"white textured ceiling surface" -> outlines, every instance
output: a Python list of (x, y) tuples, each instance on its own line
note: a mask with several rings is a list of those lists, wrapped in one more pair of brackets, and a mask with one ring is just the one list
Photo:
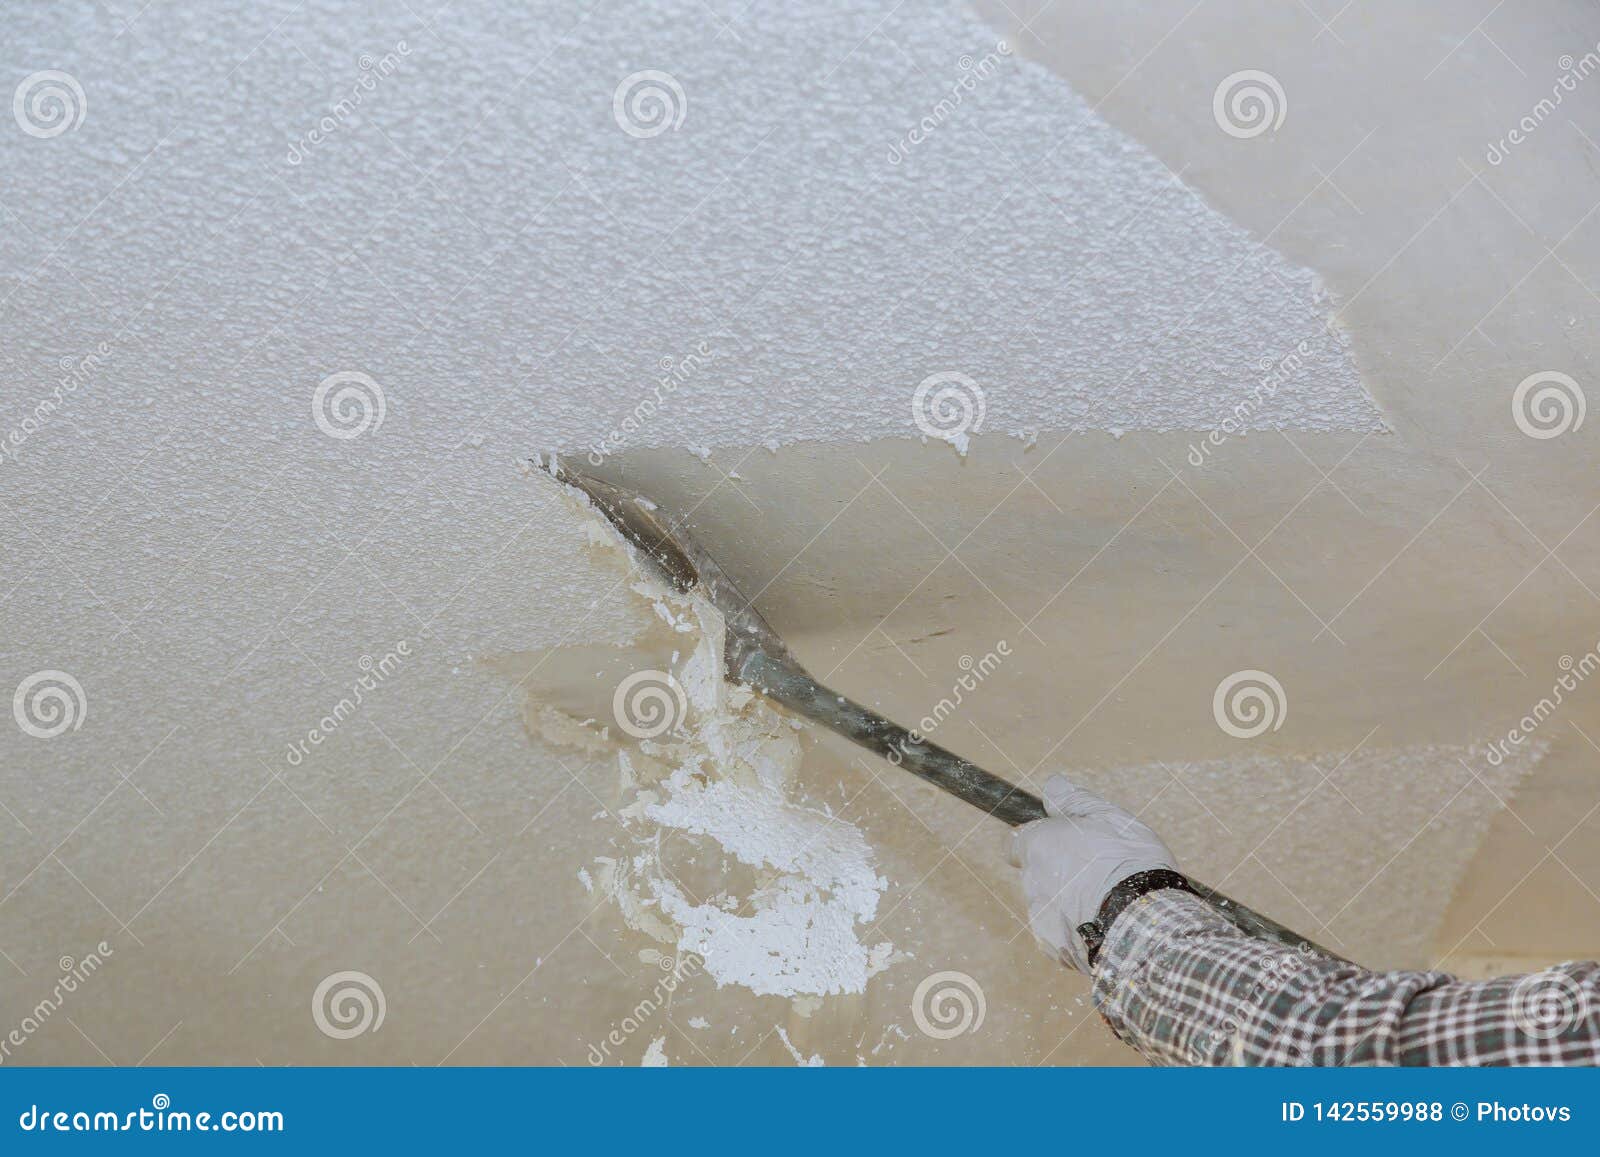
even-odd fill
[[(73, 403), (71, 418), (110, 456), (134, 454), (164, 434), (224, 455), (266, 442), (285, 452), (306, 436), (310, 392), (331, 372), (363, 371), (385, 391), (388, 444), (436, 451), (470, 437), (574, 451), (605, 441), (668, 374), (663, 361), (692, 366), (640, 429), (603, 444), (710, 445), (914, 434), (911, 393), (930, 373), (965, 373), (985, 393), (985, 430), (1214, 428), (1280, 358), (1303, 346), (1293, 384), (1250, 410), (1247, 426), (1366, 431), (1381, 428), (1310, 273), (1258, 244), (1039, 65), (1023, 60), (958, 4), (846, 0), (751, 9), (734, 29), (698, 0), (598, 6), (452, 3), (425, 27), (400, 0), (355, 9), (333, 2), (150, 9), (121, 37), (96, 5), (29, 7), (8, 17), (9, 86), (39, 67), (81, 76), (88, 113), (77, 130), (46, 140), (0, 133), (0, 191), (11, 223), (0, 235), (5, 377), (24, 402), (105, 341), (114, 370)], [(613, 100), (624, 77), (654, 68), (677, 127), (641, 137), (619, 127)], [(895, 51), (858, 50), (869, 34)]]

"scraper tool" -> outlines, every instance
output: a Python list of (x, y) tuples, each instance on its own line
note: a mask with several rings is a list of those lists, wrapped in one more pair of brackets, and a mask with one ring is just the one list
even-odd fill
[[(673, 587), (685, 593), (698, 589), (726, 619), (725, 666), (728, 680), (747, 686), (787, 709), (833, 731), (1009, 825), (1018, 826), (1047, 816), (1041, 799), (821, 684), (810, 675), (756, 608), (683, 526), (671, 522), (657, 504), (636, 492), (581, 472), (553, 456), (532, 463), (557, 481), (582, 493)], [(1191, 879), (1194, 889), (1245, 931), (1291, 948), (1309, 949), (1337, 959), (1337, 955), (1213, 889)]]

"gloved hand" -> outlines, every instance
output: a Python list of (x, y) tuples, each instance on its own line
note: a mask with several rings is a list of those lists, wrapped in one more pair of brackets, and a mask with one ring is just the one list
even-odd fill
[(1128, 812), (1056, 774), (1046, 782), (1042, 793), (1049, 818), (1026, 824), (1012, 832), (1012, 864), (1022, 869), (1022, 885), (1034, 934), (1067, 965), (1089, 974), (1086, 948), (1076, 930), (1079, 925), (1095, 918), (1107, 894), (1121, 881), (1138, 872), (1164, 868), (1176, 871), (1174, 855), (1151, 829)]

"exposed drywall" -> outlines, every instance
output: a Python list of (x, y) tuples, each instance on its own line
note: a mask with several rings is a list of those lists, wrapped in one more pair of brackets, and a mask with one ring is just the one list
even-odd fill
[[(1578, 480), (1594, 473), (1597, 427), (1583, 417), (1600, 375), (1600, 315), (1594, 270), (1600, 267), (1600, 19), (1583, 0), (1539, 0), (1516, 7), (1435, 0), (1397, 5), (1284, 5), (1265, 0), (1193, 5), (1184, 0), (1107, 5), (1081, 0), (979, 1), (979, 7), (1028, 54), (1071, 82), (1107, 120), (1138, 138), (1231, 217), (1324, 276), (1369, 387), (1415, 460), (1449, 463), (1468, 489), (1456, 500), (1416, 499), (1438, 522), (1417, 524), (1419, 545), (1437, 536), (1474, 494), (1487, 501), (1473, 535), (1417, 583), (1432, 589), (1455, 584), (1451, 570), (1476, 571), (1486, 585), (1474, 607), (1464, 607), (1446, 654), (1425, 663), (1401, 701), (1473, 665), (1495, 667), (1529, 704), (1549, 701), (1552, 663), (1586, 654), (1595, 595), (1587, 576), (1595, 561), (1594, 494)], [(1502, 807), (1440, 933), (1449, 964), (1480, 973), (1506, 961), (1593, 954), (1573, 920), (1600, 918), (1594, 872), (1577, 863), (1597, 803), (1584, 768), (1595, 755), (1588, 728), (1568, 721), (1576, 759), (1549, 765)], [(1225, 131), (1226, 97), (1249, 90), (1257, 100), (1232, 132)], [(1370, 598), (1393, 573), (1351, 587)], [(1521, 559), (1501, 576), (1486, 558)], [(1460, 690), (1481, 705), (1494, 693)]]

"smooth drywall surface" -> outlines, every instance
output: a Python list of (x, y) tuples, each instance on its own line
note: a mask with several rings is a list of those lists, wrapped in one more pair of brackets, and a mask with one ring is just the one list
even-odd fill
[[(1419, 532), (1418, 547), (1437, 537), (1475, 495), (1486, 503), (1473, 534), (1416, 585), (1435, 592), (1466, 575), (1488, 581), (1441, 654), (1422, 663), (1414, 688), (1437, 703), (1441, 681), (1482, 663), (1531, 705), (1547, 701), (1564, 662), (1580, 660), (1594, 631), (1595, 500), (1596, 426), (1588, 411), (1600, 373), (1600, 34), (1600, 18), (1583, 0), (1541, 0), (1517, 6), (1432, 0), (1408, 4), (1287, 5), (1261, 0), (1196, 5), (1180, 0), (1108, 5), (1082, 0), (980, 0), (980, 6), (1023, 52), (1069, 80), (1107, 120), (1138, 138), (1232, 218), (1324, 276), (1369, 387), (1414, 462), (1433, 459), (1469, 489), (1430, 499), (1390, 473), (1391, 507), (1410, 505), (1438, 520)], [(1600, 917), (1593, 876), (1576, 864), (1595, 802), (1584, 767), (1596, 754), (1586, 725), (1569, 722), (1577, 759), (1558, 773), (1553, 762), (1507, 801), (1440, 934), (1453, 965), (1587, 954), (1576, 928)], [(1247, 131), (1224, 131), (1229, 97), (1255, 96)], [(1487, 716), (1497, 692), (1481, 685), (1456, 691)], [(1394, 568), (1351, 585), (1367, 599), (1394, 579)], [(1491, 558), (1521, 560), (1503, 575)]]

